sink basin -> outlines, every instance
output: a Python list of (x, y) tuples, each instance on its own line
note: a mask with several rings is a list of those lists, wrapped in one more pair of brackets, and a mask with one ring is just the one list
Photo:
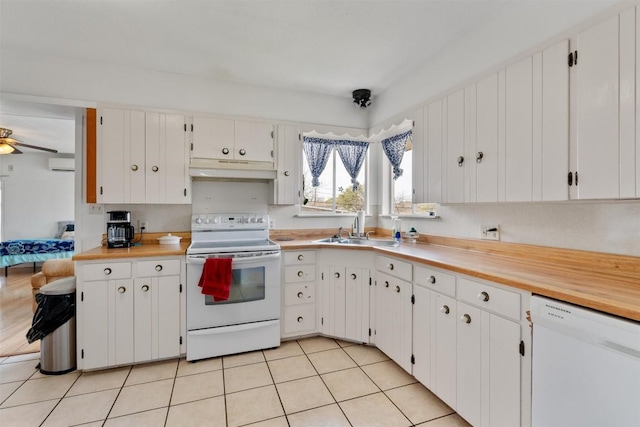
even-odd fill
[(395, 247), (399, 245), (399, 243), (393, 240), (375, 239), (353, 238), (341, 239), (337, 237), (330, 237), (322, 239), (316, 240), (315, 239), (314, 243), (319, 243), (346, 244), (368, 246), (376, 246)]

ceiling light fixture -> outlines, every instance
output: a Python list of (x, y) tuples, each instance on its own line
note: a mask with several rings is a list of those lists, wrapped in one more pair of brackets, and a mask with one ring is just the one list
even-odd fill
[(365, 108), (371, 105), (371, 91), (368, 89), (358, 89), (353, 91), (352, 95), (353, 97), (353, 102), (357, 104), (361, 108)]
[(9, 154), (16, 150), (15, 149), (15, 148), (9, 144), (4, 143), (0, 143), (0, 155), (7, 154)]

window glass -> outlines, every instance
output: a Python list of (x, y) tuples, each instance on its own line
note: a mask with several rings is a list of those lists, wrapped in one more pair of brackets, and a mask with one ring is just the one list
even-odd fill
[[(392, 188), (391, 207), (390, 212), (392, 215), (411, 214), (413, 213), (412, 202), (412, 193), (413, 189), (412, 180), (412, 158), (413, 150), (410, 149), (404, 153), (401, 165), (400, 167), (403, 171), (402, 175), (395, 180), (392, 179), (391, 188)], [(393, 168), (390, 164), (388, 168)], [(393, 176), (392, 172), (389, 176)]]

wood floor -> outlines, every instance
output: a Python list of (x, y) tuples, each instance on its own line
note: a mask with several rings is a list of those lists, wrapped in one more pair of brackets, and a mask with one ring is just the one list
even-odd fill
[(38, 352), (40, 348), (40, 340), (29, 345), (25, 336), (32, 323), (33, 315), (31, 301), (32, 296), (30, 280), (33, 273), (32, 264), (22, 264), (22, 265), (9, 268), (8, 277), (4, 277), (4, 267), (0, 276), (0, 356), (6, 356), (29, 353)]

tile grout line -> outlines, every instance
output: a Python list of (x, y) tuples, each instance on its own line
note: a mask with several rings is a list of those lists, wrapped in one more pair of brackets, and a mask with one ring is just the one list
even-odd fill
[(117, 401), (123, 390), (128, 379), (131, 374), (133, 367), (129, 365), (129, 370), (111, 406), (108, 411), (106, 416), (103, 421), (102, 425), (104, 426), (109, 418), (109, 416), (111, 413)]
[(165, 415), (165, 420), (163, 425), (166, 426), (168, 419), (169, 412), (172, 405), (171, 404), (173, 395), (175, 388), (177, 378), (177, 374), (179, 369), (180, 363), (181, 358), (178, 358), (178, 360), (175, 369), (171, 391), (167, 408), (167, 411)]
[[(264, 350), (262, 350), (262, 353), (270, 376), (272, 380), (273, 385), (279, 400), (287, 425), (290, 426), (290, 423), (285, 410), (280, 393), (277, 386), (270, 367), (268, 362), (269, 362), (264, 354)], [(300, 346), (296, 339), (296, 343), (300, 348)]]

